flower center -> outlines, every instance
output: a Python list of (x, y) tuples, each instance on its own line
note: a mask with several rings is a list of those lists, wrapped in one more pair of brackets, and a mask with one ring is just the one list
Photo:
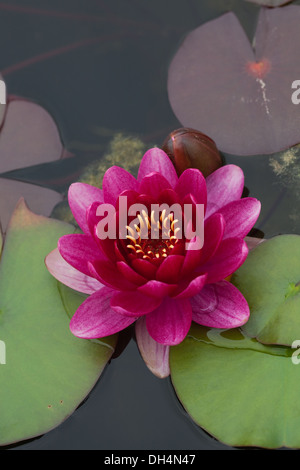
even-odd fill
[(131, 226), (126, 226), (128, 234), (126, 237), (127, 241), (127, 249), (139, 258), (148, 260), (155, 259), (162, 259), (168, 256), (178, 241), (177, 234), (181, 230), (178, 226), (178, 220), (174, 218), (174, 213), (166, 214), (166, 210), (163, 210), (160, 215), (158, 220), (155, 220), (155, 212), (152, 210), (150, 218), (144, 210), (141, 214), (138, 214), (139, 224), (134, 224), (134, 230)]

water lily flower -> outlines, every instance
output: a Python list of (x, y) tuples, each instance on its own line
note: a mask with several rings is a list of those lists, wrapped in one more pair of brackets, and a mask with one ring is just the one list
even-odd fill
[[(90, 294), (77, 310), (70, 323), (71, 333), (82, 338), (98, 338), (117, 333), (136, 322), (136, 338), (141, 353), (149, 368), (160, 377), (168, 375), (168, 350), (170, 346), (179, 344), (186, 336), (193, 321), (205, 326), (228, 329), (243, 325), (249, 319), (249, 308), (245, 299), (236, 287), (225, 279), (240, 267), (248, 255), (248, 248), (244, 239), (257, 220), (260, 212), (260, 202), (253, 197), (241, 198), (244, 186), (244, 176), (242, 170), (234, 165), (227, 165), (220, 168), (205, 179), (200, 170), (189, 168), (178, 177), (172, 162), (161, 149), (154, 148), (147, 151), (140, 164), (137, 179), (120, 167), (113, 166), (106, 171), (103, 180), (102, 190), (84, 183), (75, 183), (70, 186), (68, 195), (70, 208), (83, 233), (63, 236), (58, 242), (58, 247), (46, 257), (46, 265), (54, 277), (75, 290)], [(194, 209), (203, 204), (205, 209), (204, 230), (204, 243), (202, 247), (194, 246), (197, 236), (189, 240), (176, 237), (175, 220), (170, 216), (171, 227), (168, 239), (135, 239), (129, 232), (124, 239), (117, 234), (115, 239), (98, 237), (97, 230), (100, 219), (98, 209), (103, 204), (113, 205), (117, 217), (120, 205), (120, 196), (126, 196), (131, 204), (141, 203), (148, 207), (153, 204), (191, 204)], [(146, 222), (150, 231), (153, 219), (149, 216)], [(159, 223), (164, 224), (163, 215)]]

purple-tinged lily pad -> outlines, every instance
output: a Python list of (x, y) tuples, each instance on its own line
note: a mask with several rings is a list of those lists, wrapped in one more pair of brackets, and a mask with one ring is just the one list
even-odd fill
[(300, 62), (298, 46), (300, 41), (300, 6), (291, 5), (281, 9), (261, 8), (254, 42), (255, 46), (254, 51), (236, 16), (230, 12), (197, 28), (188, 35), (176, 54), (169, 68), (168, 89), (171, 106), (182, 125), (195, 128), (213, 138), (219, 149), (227, 153), (243, 155), (266, 154), (277, 152), (300, 142), (300, 108), (292, 102), (292, 83), (300, 77)]
[(285, 5), (288, 3), (291, 3), (292, 0), (246, 0), (246, 1), (257, 4), (262, 6), (271, 7), (277, 7)]
[(59, 159), (62, 155), (63, 149), (58, 129), (53, 119), (47, 111), (37, 104), (23, 99), (9, 99), (8, 102), (4, 122), (0, 134), (0, 171), (1, 173), (37, 164), (41, 164)]
[(22, 197), (27, 201), (28, 205), (33, 212), (46, 216), (50, 216), (53, 209), (58, 203), (62, 201), (62, 195), (55, 191), (47, 188), (23, 182), (2, 178), (0, 178), (0, 221), (3, 232), (5, 231), (12, 213), (19, 199)]
[[(51, 115), (40, 105), (20, 97), (8, 95), (6, 105), (0, 105), (0, 173), (3, 173), (30, 166), (46, 163), (70, 156), (63, 147), (58, 129)], [(44, 187), (6, 178), (0, 178), (0, 221), (2, 229), (5, 232), (8, 221), (14, 208), (21, 197), (25, 198), (32, 211), (49, 217), (55, 205), (62, 201), (62, 195), (55, 191)]]

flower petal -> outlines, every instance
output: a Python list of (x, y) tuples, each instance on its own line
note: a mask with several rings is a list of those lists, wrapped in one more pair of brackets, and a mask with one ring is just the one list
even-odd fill
[(120, 273), (127, 279), (134, 284), (138, 286), (140, 286), (146, 283), (147, 282), (146, 278), (145, 278), (132, 269), (127, 263), (123, 261), (119, 261), (118, 263), (117, 261), (117, 266)]
[(118, 199), (118, 198), (123, 191), (127, 191), (129, 190), (136, 191), (137, 187), (137, 182), (135, 178), (128, 172), (124, 169), (120, 167), (116, 166), (111, 166), (105, 173), (103, 179), (103, 185), (102, 183), (104, 199), (105, 203), (111, 204), (115, 207)]
[(175, 284), (178, 282), (181, 268), (184, 261), (184, 257), (180, 255), (168, 255), (164, 260), (159, 267), (156, 274), (156, 279), (159, 281), (171, 284)]
[(126, 290), (135, 291), (137, 286), (126, 279), (118, 270), (115, 264), (110, 261), (104, 261), (100, 261), (88, 262), (88, 265), (90, 273), (95, 279), (97, 279), (106, 286), (118, 290)]
[(157, 309), (146, 316), (146, 323), (147, 329), (151, 337), (160, 344), (169, 345), (176, 345), (183, 341), (187, 334), (190, 328), (192, 319), (192, 308), (189, 300), (185, 299), (176, 299), (166, 298), (162, 304)]
[(218, 211), (224, 218), (225, 222), (225, 229), (223, 239), (231, 237), (237, 237), (244, 238), (250, 231), (256, 222), (259, 216), (261, 208), (261, 202), (254, 198), (249, 197), (234, 201), (228, 204), (222, 208)]
[(187, 276), (193, 272), (196, 267), (200, 264), (202, 257), (202, 249), (198, 249), (199, 246), (201, 246), (201, 241), (199, 237), (195, 236), (193, 239), (188, 242), (185, 256), (181, 271), (181, 277), (183, 277)]
[(66, 235), (60, 238), (58, 242), (58, 249), (63, 258), (76, 269), (85, 274), (90, 276), (90, 271), (88, 267), (88, 261), (99, 260), (104, 260), (106, 259), (91, 236), (83, 234), (69, 234), (71, 235)]
[[(222, 281), (215, 284), (206, 286), (201, 292), (190, 300), (193, 312), (193, 321), (207, 327), (220, 328), (236, 328), (246, 323), (249, 317), (250, 313), (249, 307), (246, 300), (238, 289), (232, 284), (226, 281)], [(212, 300), (210, 307), (208, 307), (208, 300), (211, 296)]]
[(158, 148), (152, 148), (146, 152), (142, 159), (139, 169), (138, 174), (138, 181), (140, 182), (144, 177), (150, 173), (154, 172), (158, 172), (167, 179), (172, 187), (174, 188), (178, 180), (178, 177), (175, 169), (170, 159), (164, 151)]
[(112, 297), (111, 302), (111, 306), (114, 310), (120, 314), (127, 316), (134, 317), (139, 317), (149, 313), (156, 309), (161, 303), (161, 299), (147, 296), (137, 291), (133, 293), (131, 292), (115, 292)]
[(175, 299), (180, 299), (189, 298), (194, 296), (200, 292), (204, 287), (206, 282), (207, 276), (208, 275), (204, 274), (193, 278), (191, 281), (185, 281), (178, 285), (178, 293), (172, 297)]
[(136, 338), (138, 347), (142, 357), (145, 363), (149, 369), (153, 374), (159, 378), (165, 378), (170, 375), (169, 358), (169, 346), (163, 345), (156, 342), (149, 334), (147, 330), (146, 325), (145, 317), (142, 317), (136, 322), (135, 329)]
[(223, 216), (219, 213), (215, 213), (205, 220), (204, 229), (204, 244), (201, 253), (201, 261), (204, 265), (215, 253), (219, 246), (223, 238), (224, 233), (225, 229), (225, 221)]
[(57, 248), (56, 248), (46, 257), (45, 262), (47, 268), (52, 275), (59, 281), (65, 285), (77, 291), (88, 294), (91, 294), (102, 288), (104, 286), (100, 282), (92, 277), (86, 275), (74, 268), (68, 263), (64, 259), (60, 254)]
[(157, 271), (157, 266), (146, 260), (142, 259), (135, 259), (131, 262), (132, 266), (139, 274), (148, 279), (154, 279)]
[(153, 297), (158, 298), (162, 298), (172, 294), (176, 289), (176, 284), (169, 284), (155, 280), (150, 280), (145, 284), (137, 289), (137, 290), (143, 294)]
[(110, 305), (111, 298), (114, 291), (106, 287), (104, 287), (93, 294), (85, 300), (77, 310), (71, 320), (70, 325), (71, 332), (77, 337), (89, 339), (105, 337), (116, 333), (126, 328), (133, 323), (136, 319), (132, 317), (128, 317), (119, 314), (112, 309)]
[(184, 199), (185, 195), (192, 194), (197, 204), (204, 204), (206, 207), (207, 199), (207, 195), (206, 182), (204, 177), (200, 171), (196, 169), (190, 168), (182, 173), (175, 188), (175, 190), (181, 199)]
[(244, 175), (242, 170), (238, 166), (230, 164), (231, 165), (226, 165), (218, 169), (206, 178), (207, 192), (208, 201), (207, 199), (206, 219), (207, 218), (219, 209), (229, 203), (233, 201), (241, 198), (244, 186)]
[(144, 177), (140, 182), (139, 190), (141, 194), (145, 194), (153, 198), (157, 198), (158, 195), (163, 191), (168, 189), (172, 189), (171, 185), (170, 184), (166, 178), (159, 173), (155, 172), (152, 172)]
[(87, 210), (92, 203), (97, 202), (102, 203), (104, 202), (102, 190), (93, 186), (83, 183), (74, 183), (69, 187), (68, 196), (68, 200), (70, 208), (79, 226), (87, 234), (89, 230), (86, 218), (86, 214)]
[(237, 270), (244, 262), (248, 254), (248, 247), (244, 240), (237, 238), (229, 238), (221, 242), (218, 249), (213, 257), (199, 268), (200, 273), (208, 273), (207, 283), (214, 283), (224, 279)]
[(249, 251), (249, 252), (253, 250), (257, 246), (261, 243), (265, 241), (265, 239), (261, 238), (252, 237), (248, 236), (250, 237), (245, 237), (245, 241), (247, 244)]

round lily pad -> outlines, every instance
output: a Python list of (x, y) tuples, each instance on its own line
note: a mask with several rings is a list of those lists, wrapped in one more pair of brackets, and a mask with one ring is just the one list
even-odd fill
[(69, 329), (69, 319), (66, 309), (70, 315), (82, 301), (81, 295), (71, 290), (64, 290), (63, 295), (58, 282), (48, 272), (44, 263), (45, 256), (56, 247), (58, 238), (75, 230), (71, 225), (31, 213), (22, 201), (18, 205), (11, 219), (5, 239), (0, 266), (0, 340), (5, 344), (6, 360), (4, 365), (0, 360), (0, 445), (6, 445), (43, 434), (64, 421), (79, 405), (93, 387), (114, 351), (115, 336), (100, 342), (74, 338)]
[(242, 328), (246, 335), (257, 338), (261, 343), (291, 345), (294, 341), (300, 339), (300, 235), (281, 235), (266, 241), (255, 248), (249, 255), (246, 261), (232, 277), (232, 282), (243, 294), (248, 302), (250, 309), (250, 317), (247, 323)]
[(298, 351), (288, 347), (263, 345), (256, 340), (248, 337), (239, 330), (214, 330), (194, 325), (186, 338), (180, 345), (171, 348), (170, 357), (171, 379), (178, 397), (186, 410), (196, 423), (217, 439), (228, 445), (238, 447), (250, 446), (268, 448), (278, 448), (283, 447), (300, 448), (300, 403), (298, 398), (300, 383), (300, 365), (293, 360)]

